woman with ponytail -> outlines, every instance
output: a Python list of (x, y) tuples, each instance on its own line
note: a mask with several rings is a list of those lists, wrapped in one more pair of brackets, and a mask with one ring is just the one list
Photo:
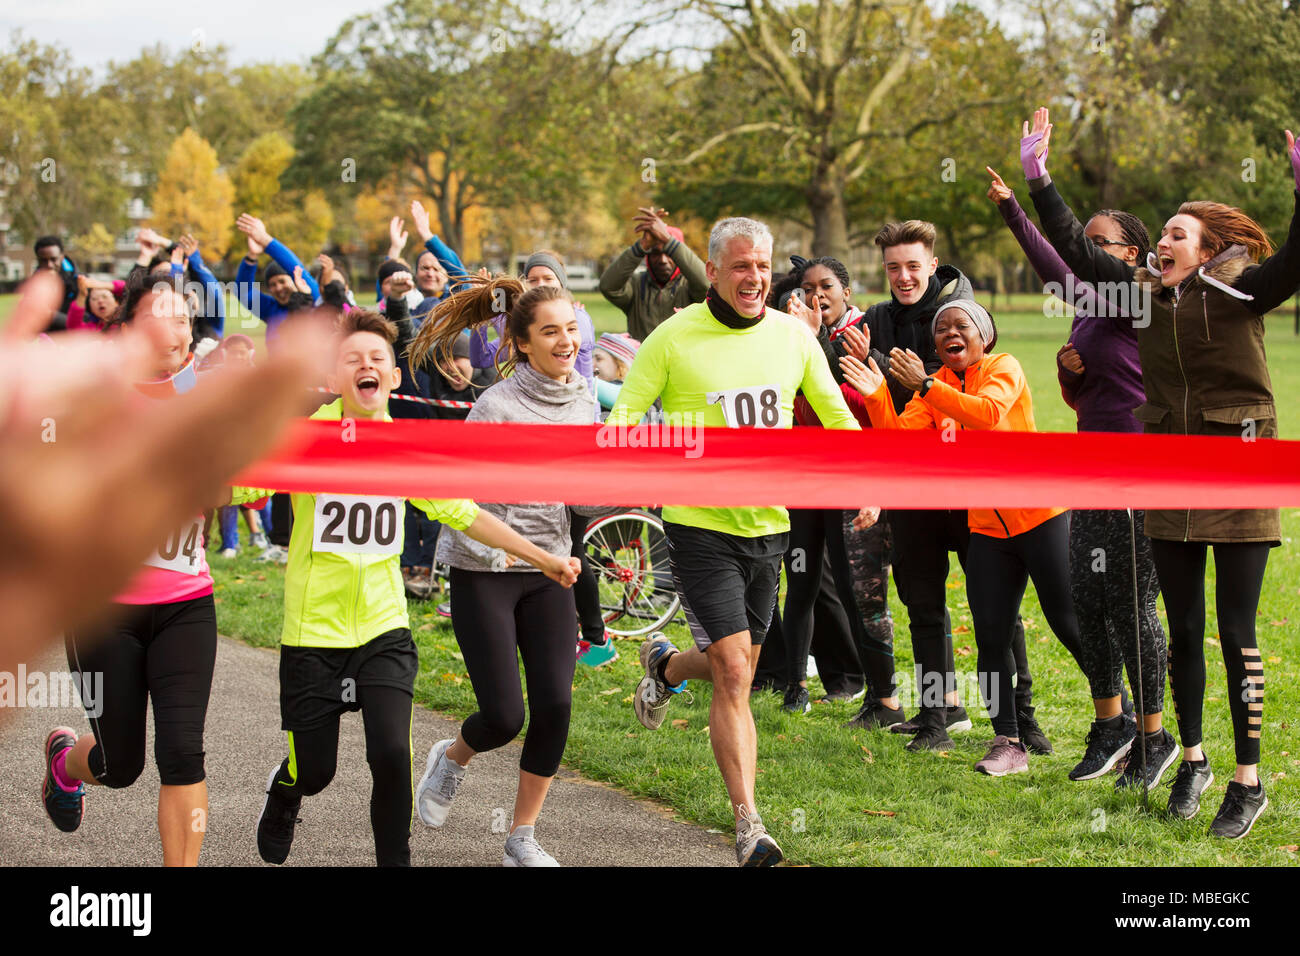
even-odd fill
[[(566, 745), (572, 699), (575, 605), (571, 591), (515, 562), (501, 550), (487, 548), (449, 527), (439, 537), (437, 559), (451, 567), (452, 623), (480, 708), (464, 722), (457, 737), (435, 743), (416, 792), (417, 812), (426, 826), (441, 827), (470, 760), (479, 753), (501, 747), (517, 736), (526, 719), (517, 661), (522, 657), (528, 689), (529, 721), (522, 752), (513, 820), (503, 863), (508, 866), (558, 866), (534, 838), (534, 826)], [(580, 326), (567, 290), (547, 285), (527, 289), (519, 279), (470, 277), (466, 287), (442, 303), (423, 325), (408, 350), (412, 369), (430, 360), (447, 373), (454, 368), (454, 347), (463, 331), (480, 332), (499, 314), (505, 316), (495, 367), (505, 377), (480, 395), (466, 421), (545, 424), (595, 424), (598, 408), (584, 378), (574, 369), (581, 344)], [(553, 554), (570, 551), (570, 509), (563, 504), (482, 504), (532, 543)]]
[[(1146, 307), (1135, 322), (1145, 401), (1135, 412), (1146, 433), (1236, 436), (1250, 441), (1277, 437), (1276, 412), (1264, 347), (1264, 316), (1289, 298), (1300, 284), (1300, 148), (1290, 130), (1285, 135), (1296, 188), (1297, 213), (1292, 218), (1287, 241), (1275, 253), (1266, 231), (1239, 209), (1210, 201), (1185, 202), (1164, 226), (1154, 252), (1143, 263), (1127, 264), (1105, 253), (1088, 236), (1053, 185), (1045, 167), (1051, 127), (1046, 109), (1039, 109), (1021, 145), (1033, 200), (1047, 237), (1076, 277), (1089, 283), (1135, 283)], [(1206, 555), (1211, 545), (1215, 551), (1217, 624), (1226, 669), (1237, 767), (1209, 832), (1229, 839), (1245, 836), (1268, 804), (1258, 773), (1264, 682), (1261, 654), (1256, 642), (1255, 619), (1270, 548), (1281, 543), (1279, 510), (1236, 507), (1204, 510), (1148, 510), (1144, 518), (1170, 626), (1169, 669), (1183, 753), (1168, 805), (1171, 813), (1189, 820), (1199, 811), (1201, 796), (1215, 779), (1202, 746), (1201, 720), (1206, 680), (1204, 657)]]

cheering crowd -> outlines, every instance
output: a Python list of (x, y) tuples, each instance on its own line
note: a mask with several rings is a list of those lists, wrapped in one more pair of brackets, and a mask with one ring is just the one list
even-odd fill
[[(1088, 781), (1120, 768), (1115, 787), (1154, 790), (1176, 762), (1167, 811), (1189, 820), (1215, 777), (1203, 741), (1206, 552), (1214, 548), (1216, 610), (1234, 741), (1233, 775), (1209, 829), (1218, 838), (1244, 838), (1269, 803), (1258, 773), (1265, 679), (1254, 624), (1270, 550), (1282, 540), (1277, 509), (1109, 511), (1054, 508), (947, 509), (941, 499), (925, 510), (662, 507), (663, 545), (672, 579), (655, 585), (679, 597), (693, 642), (682, 650), (661, 632), (642, 643), (634, 718), (655, 731), (690, 680), (711, 682), (710, 740), (735, 818), (737, 863), (772, 866), (784, 856), (758, 814), (752, 693), (774, 688), (792, 713), (809, 712), (808, 659), (815, 655), (828, 698), (863, 701), (850, 726), (902, 735), (910, 752), (945, 751), (973, 723), (958, 694), (947, 584), (952, 552), (963, 568), (977, 646), (979, 689), (995, 735), (974, 770), (995, 777), (1022, 772), (1053, 745), (1035, 717), (1032, 672), (1019, 606), (1031, 578), (1047, 623), (1088, 680), (1093, 720), (1069, 779)], [(271, 765), (256, 840), (264, 861), (285, 862), (304, 801), (334, 777), (341, 713), (361, 711), (372, 778), (371, 815), (378, 864), (409, 865), (412, 815), (433, 829), (443, 825), (475, 755), (513, 741), (528, 718), (505, 866), (557, 866), (534, 829), (567, 743), (576, 659), (595, 665), (615, 656), (582, 540), (588, 522), (617, 510), (568, 504), (422, 500), (231, 487), (157, 548), (100, 621), (65, 635), (70, 670), (103, 675), (108, 704), (83, 733), (55, 727), (44, 744), (43, 807), (61, 831), (81, 825), (87, 786), (129, 787), (145, 767), (145, 707), (152, 701), (161, 789), (158, 815), (165, 864), (196, 865), (203, 837), (188, 822), (208, 805), (202, 739), (218, 640), (206, 531), (217, 524), (223, 557), (236, 555), (241, 515), (263, 559), (285, 563), (279, 702), (288, 755)], [(394, 216), (374, 309), (359, 308), (345, 272), (323, 253), (310, 269), (251, 214), (236, 221), (248, 244), (235, 281), (241, 303), (266, 326), (266, 350), (273, 356), (296, 318), (330, 328), (330, 355), (300, 413), (322, 421), (458, 418), (471, 421), (630, 427), (655, 416), (686, 416), (706, 427), (1035, 431), (1034, 403), (1020, 362), (998, 346), (997, 324), (960, 270), (935, 256), (936, 228), (920, 218), (887, 223), (875, 234), (891, 296), (863, 310), (853, 304), (855, 279), (839, 259), (792, 257), (788, 272), (775, 262), (769, 227), (738, 216), (714, 224), (703, 262), (657, 207), (638, 210), (632, 242), (604, 270), (599, 291), (627, 315), (627, 332), (601, 334), (570, 292), (563, 256), (545, 248), (532, 253), (519, 277), (470, 271), (414, 201), (408, 210), (422, 244), (408, 262), (403, 218)], [(1106, 208), (1080, 221), (1047, 174), (1052, 126), (1043, 108), (1022, 129), (1020, 156), (1038, 228), (993, 169), (988, 193), (1046, 288), (1067, 290), (1074, 320), (1057, 359), (1061, 395), (1086, 431), (1276, 438), (1276, 412), (1264, 352), (1264, 316), (1300, 288), (1300, 214), (1279, 248), (1242, 210), (1211, 201), (1185, 202), (1153, 238), (1137, 216)], [(172, 242), (145, 229), (138, 263), (125, 281), (99, 282), (75, 273), (55, 236), (36, 242), (39, 265), (60, 275), (66, 292), (49, 334), (56, 342), (132, 329), (150, 342), (153, 375), (135, 387), (156, 401), (204, 387), (205, 375), (256, 364), (253, 340), (225, 332), (224, 292), (189, 235)], [(448, 614), (480, 707), (452, 738), (434, 743), (418, 780), (412, 770), (411, 705), (419, 664), (405, 600), (434, 593), (436, 565), (450, 568)], [(906, 715), (895, 677), (890, 572), (909, 617), (918, 708)], [(1300, 210), (1300, 146), (1285, 134)], [(1167, 672), (1175, 719), (1163, 720)]]

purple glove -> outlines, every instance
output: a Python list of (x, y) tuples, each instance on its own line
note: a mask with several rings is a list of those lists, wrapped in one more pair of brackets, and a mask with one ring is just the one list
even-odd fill
[(1290, 153), (1290, 157), (1297, 191), (1300, 191), (1300, 139), (1297, 139)]
[(1044, 151), (1041, 157), (1035, 155), (1035, 150), (1043, 137), (1041, 133), (1032, 133), (1028, 136), (1022, 138), (1020, 142), (1020, 156), (1023, 170), (1027, 181), (1046, 175), (1046, 160), (1051, 148)]

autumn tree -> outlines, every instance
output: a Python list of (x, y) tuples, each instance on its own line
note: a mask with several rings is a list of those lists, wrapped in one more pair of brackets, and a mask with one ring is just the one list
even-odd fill
[(219, 167), (216, 152), (209, 143), (191, 129), (187, 127), (173, 142), (167, 152), (151, 202), (154, 228), (166, 235), (192, 234), (197, 238), (210, 259), (223, 257), (230, 243), (229, 226), (234, 217), (233, 204), (234, 190), (229, 178)]

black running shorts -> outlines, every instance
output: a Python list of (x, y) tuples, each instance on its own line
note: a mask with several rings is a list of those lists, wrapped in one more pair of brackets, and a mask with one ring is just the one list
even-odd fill
[(417, 651), (409, 628), (400, 628), (389, 631), (356, 648), (344, 649), (293, 646), (280, 648), (280, 694), (282, 729), (286, 731), (303, 732), (315, 729), (342, 712), (360, 710), (358, 689), (363, 686), (384, 686), (402, 690), (412, 695), (419, 664)]

